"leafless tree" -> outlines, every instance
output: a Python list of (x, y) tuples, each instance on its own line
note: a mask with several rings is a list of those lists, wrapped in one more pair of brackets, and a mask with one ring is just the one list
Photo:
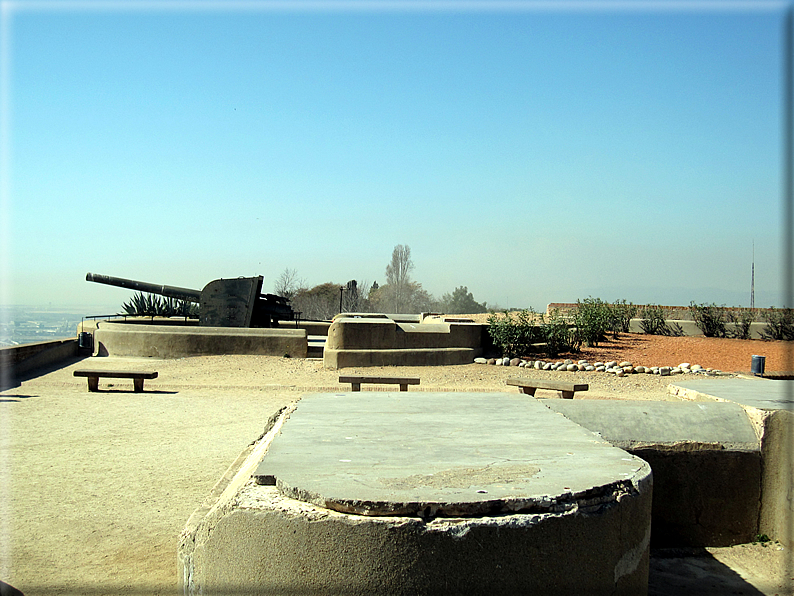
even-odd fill
[(276, 295), (284, 297), (291, 300), (301, 288), (305, 286), (305, 281), (298, 278), (297, 269), (286, 268), (277, 279), (274, 284), (274, 292)]
[(391, 300), (392, 312), (396, 313), (401, 312), (409, 306), (410, 286), (411, 281), (410, 272), (414, 269), (414, 265), (411, 259), (411, 254), (410, 247), (406, 245), (396, 245), (393, 251), (391, 261), (386, 268), (386, 274), (387, 284), (390, 288), (389, 292)]

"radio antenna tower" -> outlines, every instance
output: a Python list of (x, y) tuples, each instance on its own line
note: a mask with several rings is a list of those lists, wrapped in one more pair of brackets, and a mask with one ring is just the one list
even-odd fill
[(750, 308), (753, 309), (754, 307), (754, 240), (753, 243), (752, 255), (751, 276), (751, 283), (750, 304)]

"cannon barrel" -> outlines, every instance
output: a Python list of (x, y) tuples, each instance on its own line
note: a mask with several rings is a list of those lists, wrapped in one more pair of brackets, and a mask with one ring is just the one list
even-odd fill
[(168, 297), (196, 303), (200, 303), (201, 291), (185, 288), (162, 285), (109, 276), (97, 274), (86, 273), (86, 281), (105, 284)]

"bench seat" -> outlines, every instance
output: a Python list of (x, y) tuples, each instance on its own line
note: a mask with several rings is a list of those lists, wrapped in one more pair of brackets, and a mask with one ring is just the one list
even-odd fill
[(554, 390), (559, 392), (560, 396), (565, 399), (573, 399), (575, 391), (586, 391), (590, 388), (588, 384), (531, 379), (510, 378), (506, 381), (508, 385), (517, 386), (522, 393), (534, 396), (536, 390), (541, 389)]
[(416, 385), (420, 384), (420, 379), (413, 377), (391, 377), (357, 376), (339, 376), (339, 383), (351, 383), (352, 387), (352, 391), (361, 391), (361, 384), (400, 384), (400, 391), (408, 391), (408, 385)]
[(133, 379), (134, 389), (135, 392), (143, 392), (143, 387), (144, 379), (153, 379), (158, 377), (158, 372), (154, 371), (124, 371), (102, 370), (74, 370), (74, 377), (87, 377), (89, 391), (94, 392), (98, 391), (98, 382), (99, 378), (114, 378)]

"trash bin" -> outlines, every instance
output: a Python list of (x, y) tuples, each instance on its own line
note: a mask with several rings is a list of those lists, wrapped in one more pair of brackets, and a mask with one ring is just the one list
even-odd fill
[(80, 332), (78, 335), (78, 348), (85, 350), (93, 351), (93, 334), (89, 332)]
[(751, 373), (755, 375), (763, 375), (765, 368), (765, 356), (753, 355), (751, 363)]

